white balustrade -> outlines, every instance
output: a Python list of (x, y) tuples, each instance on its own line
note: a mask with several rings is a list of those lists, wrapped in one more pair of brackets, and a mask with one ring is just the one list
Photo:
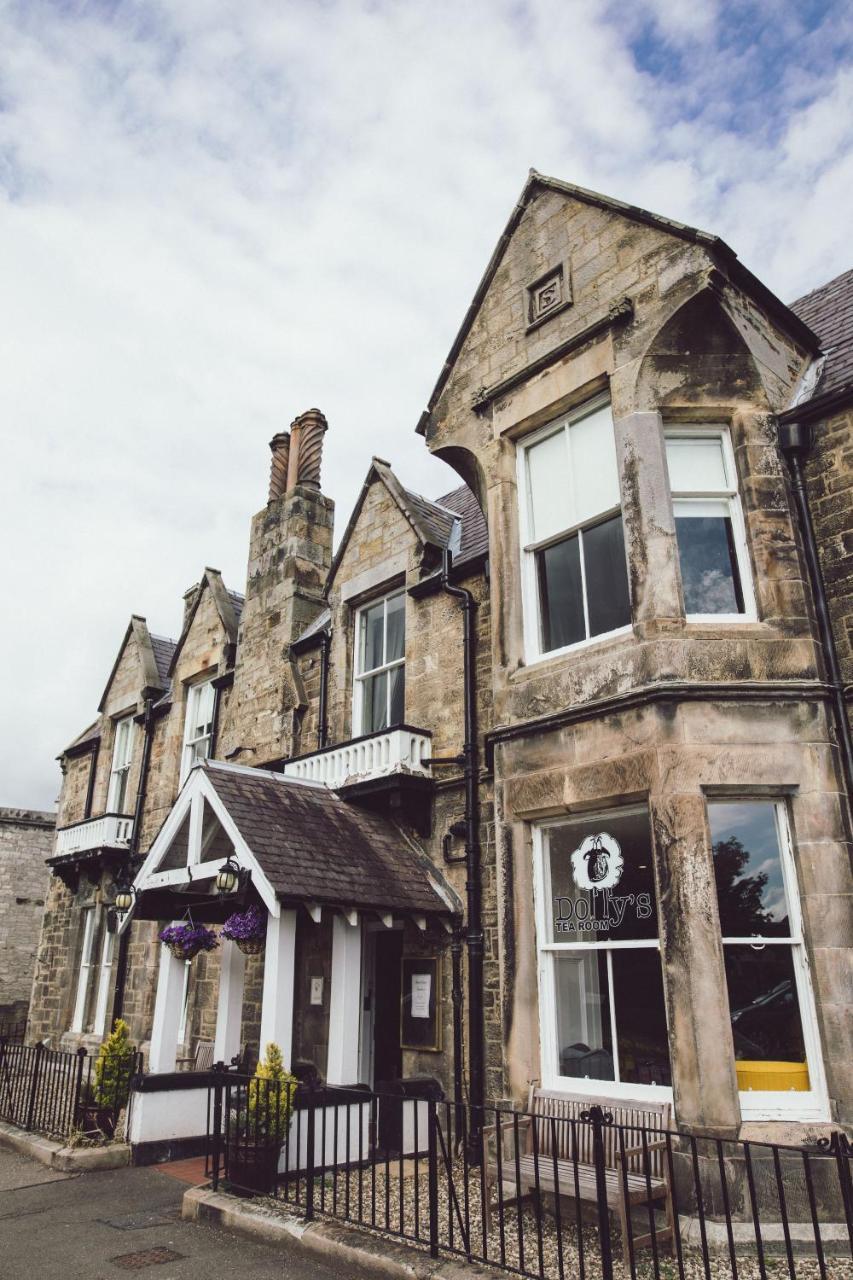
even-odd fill
[(380, 732), (363, 739), (353, 741), (287, 762), (283, 766), (284, 775), (308, 781), (320, 782), (332, 787), (338, 787), (348, 783), (406, 771), (423, 776), (430, 776), (429, 765), (424, 763), (432, 753), (430, 735), (403, 727)]
[(57, 831), (55, 852), (55, 856), (87, 851), (103, 847), (124, 849), (128, 847), (132, 832), (133, 820), (130, 816), (107, 814)]

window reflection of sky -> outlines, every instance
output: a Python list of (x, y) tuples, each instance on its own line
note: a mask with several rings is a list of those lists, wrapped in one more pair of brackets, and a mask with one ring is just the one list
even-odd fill
[(739, 612), (727, 519), (715, 517), (676, 517), (676, 529), (687, 614), (710, 614)]
[(761, 893), (762, 908), (779, 924), (786, 919), (788, 912), (775, 817), (775, 805), (769, 802), (735, 802), (731, 803), (713, 803), (708, 807), (713, 845), (732, 839), (739, 840), (750, 857), (734, 884), (742, 883), (746, 879), (763, 873), (768, 879)]

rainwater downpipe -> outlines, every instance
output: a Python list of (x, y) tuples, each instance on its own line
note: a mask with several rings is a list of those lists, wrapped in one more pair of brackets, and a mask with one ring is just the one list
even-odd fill
[(831, 690), (831, 698), (849, 805), (853, 818), (853, 743), (844, 694), (844, 687), (811, 513), (803, 472), (803, 462), (813, 446), (813, 429), (811, 423), (795, 422), (779, 422), (779, 443), (789, 467), (802, 537), (803, 547), (813, 598), (820, 640), (823, 648), (827, 679)]
[(481, 863), (479, 785), (479, 753), (476, 696), (476, 600), (469, 590), (451, 584), (449, 578), (450, 558), (445, 550), (440, 584), (446, 593), (461, 601), (463, 609), (463, 689), (464, 711), (463, 774), (465, 796), (466, 919), (464, 937), (468, 958), (468, 1028), (469, 1104), (471, 1111), (469, 1146), (472, 1159), (479, 1152), (484, 1100), (484, 1059), (483, 980), (484, 944), (482, 924)]
[(331, 632), (323, 631), (320, 638), (321, 651), (320, 660), (320, 680), (318, 706), (318, 748), (323, 749), (327, 745), (328, 735), (328, 720), (327, 709), (329, 665), (331, 641)]
[[(160, 693), (147, 689), (143, 693), (144, 700), (143, 723), (144, 737), (139, 779), (127, 863), (129, 876), (132, 880), (136, 868), (141, 832), (143, 812), (146, 795), (155, 719), (153, 713), (154, 700)], [(130, 926), (120, 934), (117, 962), (116, 978), (112, 1014), (112, 1026), (122, 1017), (127, 973)]]

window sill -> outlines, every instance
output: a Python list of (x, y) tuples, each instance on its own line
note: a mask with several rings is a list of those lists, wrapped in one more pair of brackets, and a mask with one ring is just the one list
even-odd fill
[(751, 625), (758, 628), (767, 629), (767, 624), (763, 623), (755, 614), (691, 614), (685, 615), (685, 621), (688, 626), (711, 626), (715, 627), (726, 626), (742, 627), (746, 625)]
[(525, 666), (517, 673), (511, 679), (521, 675), (523, 671), (551, 662), (589, 650), (598, 645), (604, 645), (632, 634), (633, 630), (632, 624), (628, 625), (606, 633), (602, 633), (571, 645), (539, 654), (525, 655)]
[(673, 1102), (672, 1086), (634, 1084), (597, 1080), (586, 1077), (566, 1077), (559, 1075), (546, 1076), (543, 1072), (543, 1087), (564, 1093), (588, 1095), (591, 1101), (611, 1099), (623, 1099), (633, 1101)]
[(831, 1118), (828, 1107), (817, 1092), (788, 1091), (790, 1092), (760, 1091), (739, 1091), (739, 1097), (742, 1121), (746, 1122), (779, 1120), (811, 1122), (829, 1122)]

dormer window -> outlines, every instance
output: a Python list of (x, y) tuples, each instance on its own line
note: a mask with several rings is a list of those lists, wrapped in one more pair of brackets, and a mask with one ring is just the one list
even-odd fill
[(115, 732), (107, 808), (110, 813), (123, 814), (127, 812), (128, 802), (128, 786), (133, 747), (133, 733), (134, 727), (133, 716), (127, 716), (115, 722)]
[(209, 758), (212, 740), (215, 696), (212, 680), (208, 680), (189, 687), (187, 694), (187, 707), (185, 721), (184, 740), (181, 769), (181, 782), (183, 782), (195, 762)]
[(354, 713), (354, 736), (371, 734), (403, 722), (405, 703), (405, 593), (398, 591), (361, 608), (356, 614), (355, 643)]

